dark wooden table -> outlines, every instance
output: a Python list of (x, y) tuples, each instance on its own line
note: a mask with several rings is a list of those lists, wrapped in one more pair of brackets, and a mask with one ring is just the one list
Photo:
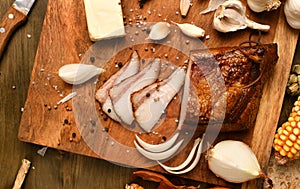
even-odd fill
[[(36, 2), (25, 25), (20, 28), (13, 36), (9, 42), (0, 61), (0, 160), (0, 189), (12, 188), (16, 175), (21, 164), (21, 160), (26, 158), (32, 162), (32, 166), (27, 177), (23, 187), (25, 189), (56, 189), (60, 188), (69, 189), (81, 189), (86, 188), (91, 189), (98, 188), (119, 189), (124, 188), (125, 184), (131, 182), (131, 174), (135, 169), (123, 167), (106, 161), (69, 153), (60, 151), (53, 149), (48, 149), (44, 157), (37, 154), (37, 151), (43, 147), (18, 141), (17, 135), (23, 107), (26, 99), (28, 86), (41, 31), (47, 4), (47, 0), (41, 0)], [(12, 0), (1, 0), (0, 13), (1, 18), (5, 12), (13, 2)], [(157, 184), (147, 182), (143, 182), (147, 189), (156, 188)], [(295, 62), (300, 62), (300, 50), (298, 41), (298, 54), (296, 54)]]

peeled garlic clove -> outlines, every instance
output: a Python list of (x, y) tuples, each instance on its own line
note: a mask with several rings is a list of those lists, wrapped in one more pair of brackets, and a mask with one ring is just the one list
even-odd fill
[(105, 71), (104, 69), (97, 67), (93, 65), (81, 64), (68, 64), (61, 67), (58, 74), (61, 79), (62, 79), (67, 83), (75, 85), (84, 83), (85, 82), (97, 75), (98, 75)]
[(151, 152), (160, 152), (164, 151), (168, 149), (174, 144), (177, 139), (179, 135), (178, 131), (176, 134), (172, 136), (169, 140), (163, 143), (155, 145), (144, 142), (141, 138), (138, 137), (138, 135), (136, 135), (136, 139), (141, 146), (145, 149)]
[(189, 10), (191, 5), (190, 0), (180, 0), (180, 11), (182, 16), (186, 16)]
[(214, 11), (222, 4), (226, 1), (228, 0), (210, 0), (208, 6), (205, 10), (201, 11), (200, 14), (204, 14), (208, 13), (212, 11)]
[(287, 21), (290, 26), (295, 29), (300, 29), (300, 1), (298, 0), (287, 0), (285, 3), (284, 7), (284, 11), (286, 18)]
[(280, 0), (247, 0), (247, 3), (250, 9), (255, 12), (259, 12), (275, 10), (280, 7), (281, 3)]
[(205, 29), (204, 31), (203, 29), (192, 24), (185, 23), (181, 24), (175, 22), (171, 22), (177, 25), (181, 30), (184, 34), (190, 37), (196, 37), (194, 38), (204, 37), (205, 33)]
[(256, 178), (263, 177), (270, 182), (270, 180), (263, 174), (257, 159), (255, 155), (249, 146), (244, 143), (240, 141), (229, 140), (225, 140), (218, 143), (208, 152), (208, 165), (210, 170), (217, 176), (229, 182), (236, 183), (242, 183)]
[(161, 40), (165, 38), (169, 35), (170, 31), (170, 24), (166, 22), (159, 22), (155, 24), (151, 27), (151, 30), (147, 39), (156, 40)]
[(175, 154), (183, 142), (184, 140), (182, 139), (175, 145), (171, 148), (165, 151), (157, 153), (153, 152), (146, 151), (145, 149), (144, 149), (138, 144), (134, 140), (134, 144), (136, 148), (142, 155), (151, 160), (163, 160), (168, 158)]

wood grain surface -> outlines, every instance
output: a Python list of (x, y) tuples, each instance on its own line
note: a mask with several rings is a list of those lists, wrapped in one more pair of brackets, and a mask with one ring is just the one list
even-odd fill
[[(0, 64), (0, 108), (1, 131), (0, 134), (0, 159), (2, 163), (0, 166), (0, 174), (3, 178), (0, 182), (0, 188), (11, 188), (18, 169), (23, 158), (27, 158), (32, 161), (34, 169), (31, 169), (25, 182), (24, 188), (124, 188), (125, 183), (131, 182), (131, 174), (134, 169), (122, 167), (106, 161), (48, 148), (45, 157), (37, 156), (37, 151), (42, 146), (29, 144), (18, 141), (17, 136), (21, 114), (21, 109), (24, 105), (27, 94), (28, 87), (32, 84), (29, 80), (33, 66), (42, 26), (43, 20), (47, 5), (47, 1), (38, 1), (34, 7), (26, 25), (16, 32), (6, 49)], [(6, 0), (1, 2), (0, 15), (1, 17), (10, 6), (12, 1)], [(156, 188), (157, 185), (149, 182), (142, 182), (146, 188)], [(292, 57), (288, 55), (288, 59), (283, 62), (288, 62), (285, 66), (288, 71)], [(294, 38), (290, 38), (292, 46), (296, 41), (295, 39), (297, 35), (293, 33)], [(48, 13), (52, 11), (56, 13), (55, 6), (48, 10)], [(81, 47), (74, 53), (79, 56)], [(48, 43), (54, 44), (50, 36)], [(47, 28), (54, 30), (56, 27), (55, 22), (53, 27)], [(80, 46), (82, 43), (78, 40), (76, 44)], [(80, 58), (73, 57), (75, 61), (80, 60)], [(41, 72), (37, 68), (33, 73)], [(48, 37), (44, 36), (44, 44)], [(63, 20), (58, 20), (64, 25)], [(292, 36), (285, 33), (285, 36)], [(64, 121), (64, 116), (60, 121)], [(54, 4), (58, 2), (51, 1)], [(83, 44), (83, 48), (87, 47)], [(73, 52), (71, 48), (70, 52)]]
[[(92, 81), (81, 86), (75, 87), (64, 83), (57, 75), (58, 69), (63, 65), (70, 63), (90, 63), (90, 57), (94, 57), (96, 61), (91, 63), (105, 68), (107, 72), (99, 77), (99, 86), (116, 71), (115, 62), (124, 62), (128, 59), (131, 49), (136, 49), (142, 59), (161, 57), (167, 61), (175, 62), (175, 56), (184, 57), (164, 45), (151, 43), (136, 45), (136, 43), (143, 43), (146, 37), (136, 25), (136, 17), (140, 15), (147, 18), (147, 22), (157, 22), (165, 19), (180, 23), (185, 22), (192, 22), (204, 28), (210, 36), (209, 40), (201, 40), (204, 43), (193, 49), (208, 47), (236, 46), (243, 42), (248, 40), (251, 30), (240, 31), (233, 33), (221, 34), (212, 29), (211, 23), (213, 14), (199, 15), (199, 11), (205, 8), (206, 4), (194, 3), (188, 16), (184, 18), (176, 14), (179, 6), (178, 1), (172, 4), (168, 1), (152, 1), (145, 4), (143, 9), (139, 8), (138, 3), (133, 1), (123, 1), (123, 13), (129, 26), (125, 38), (99, 42), (93, 46), (88, 37), (83, 1), (53, 1), (49, 2), (33, 70), (31, 81), (19, 132), (19, 139), (25, 141), (85, 155), (104, 159), (126, 165), (144, 168), (149, 168), (163, 173), (161, 168), (157, 166), (153, 167), (155, 162), (149, 161), (137, 152), (132, 143), (135, 133), (110, 120), (105, 121), (101, 113), (94, 112), (99, 108), (94, 99), (95, 86)], [(237, 133), (228, 133), (218, 137), (223, 138), (241, 140), (252, 146), (253, 150), (257, 155), (263, 168), (265, 167), (270, 155), (272, 134), (268, 137), (262, 139), (261, 134), (266, 132), (274, 134), (279, 114), (271, 112), (263, 103), (255, 127), (246, 131)], [(277, 31), (288, 33), (289, 29), (285, 27), (282, 14), (279, 10), (267, 14), (263, 14), (259, 16), (249, 13), (251, 18), (263, 23), (270, 23), (273, 30), (262, 35), (262, 43), (270, 43), (276, 40)], [(200, 181), (221, 185), (237, 186), (224, 182), (209, 171), (204, 157), (198, 166), (192, 171), (180, 176)], [(285, 77), (274, 77), (271, 81), (279, 84), (267, 84), (263, 94), (267, 96), (263, 102), (274, 99), (278, 102), (282, 102), (283, 92), (274, 95), (270, 92), (278, 87), (282, 88), (281, 84), (286, 81), (288, 71), (280, 66), (280, 61), (275, 70), (281, 73), (285, 73)], [(187, 38), (177, 36), (175, 31), (167, 40), (181, 51), (187, 50), (182, 46), (191, 44), (185, 44)], [(183, 161), (191, 148), (193, 140), (200, 135), (196, 133), (192, 139), (184, 141), (191, 142), (180, 154), (171, 160), (170, 164), (175, 165)], [(75, 90), (81, 96), (55, 108), (56, 104), (62, 95), (70, 93)], [(159, 135), (169, 137), (177, 126), (168, 121), (169, 129), (157, 130)], [(295, 47), (297, 32), (291, 33), (289, 38), (295, 43), (289, 46), (292, 52)], [(281, 103), (273, 103), (272, 111), (280, 109)], [(265, 127), (266, 115), (273, 114), (269, 123)], [(143, 50), (147, 47), (157, 49), (154, 53)], [(183, 66), (185, 58), (181, 58), (177, 64)], [(288, 42), (281, 37), (277, 43)], [(101, 131), (105, 128), (109, 128), (108, 133)], [(255, 147), (256, 142), (265, 145)], [(171, 106), (169, 112), (176, 109)], [(140, 32), (137, 36), (133, 36), (136, 32)], [(168, 59), (163, 55), (168, 53)], [(265, 119), (259, 119), (261, 115)]]

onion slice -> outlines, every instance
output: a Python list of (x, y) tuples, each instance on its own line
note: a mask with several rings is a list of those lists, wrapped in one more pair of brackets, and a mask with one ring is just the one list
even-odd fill
[(144, 142), (141, 138), (139, 138), (137, 134), (136, 136), (135, 134), (137, 142), (139, 143), (141, 147), (142, 147), (146, 150), (150, 152), (162, 152), (170, 148), (174, 144), (177, 139), (179, 135), (178, 131), (177, 133), (172, 136), (169, 140), (163, 143), (155, 145)]
[[(157, 162), (168, 172), (172, 174), (177, 174), (177, 175), (186, 173), (190, 171), (195, 168), (195, 167), (198, 163), (200, 159), (203, 145), (204, 138), (203, 136), (199, 145), (199, 143), (200, 139), (198, 137), (195, 141), (193, 148), (188, 157), (182, 164), (176, 167), (169, 167), (164, 165), (158, 161)], [(185, 167), (189, 164), (193, 156), (194, 156), (195, 150), (197, 146), (199, 146), (198, 147), (195, 159), (194, 160), (190, 166), (185, 169), (182, 169)]]
[(171, 148), (165, 151), (157, 153), (153, 152), (151, 152), (147, 151), (140, 146), (135, 140), (134, 143), (134, 144), (137, 150), (144, 156), (149, 159), (154, 160), (162, 160), (166, 159), (170, 157), (174, 154), (176, 153), (176, 152), (182, 144), (184, 140), (185, 139), (182, 139), (175, 145)]
[(188, 102), (188, 98), (190, 93), (190, 79), (192, 63), (192, 60), (189, 60), (188, 66), (185, 78), (185, 80), (183, 88), (183, 92), (182, 96), (181, 107), (180, 111), (179, 120), (177, 128), (179, 130), (181, 130), (182, 127), (186, 117), (187, 111)]
[(187, 158), (183, 163), (178, 166), (174, 167), (170, 167), (165, 165), (158, 161), (157, 162), (158, 164), (166, 170), (177, 171), (182, 169), (186, 167), (191, 161), (194, 155), (198, 145), (200, 142), (200, 138), (197, 138), (194, 143), (193, 147)]

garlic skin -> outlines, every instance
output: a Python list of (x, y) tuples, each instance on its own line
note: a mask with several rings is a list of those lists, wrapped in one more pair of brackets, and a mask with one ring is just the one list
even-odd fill
[(207, 8), (201, 11), (200, 14), (204, 14), (214, 11), (222, 4), (226, 1), (228, 0), (210, 0)]
[(175, 24), (181, 29), (182, 33), (186, 35), (187, 36), (197, 38), (204, 37), (205, 33), (205, 29), (204, 31), (203, 29), (192, 24), (186, 23), (180, 24), (172, 21), (173, 24)]
[(284, 11), (286, 18), (287, 21), (290, 26), (295, 29), (300, 29), (300, 1), (298, 0), (287, 0), (285, 3), (284, 7)]
[(244, 29), (248, 27), (254, 29), (260, 30), (265, 32), (269, 31), (270, 27), (269, 25), (265, 25), (257, 23), (251, 20), (246, 17), (246, 8), (242, 3), (241, 1), (237, 0), (228, 0), (219, 6), (215, 12), (213, 22), (213, 27), (220, 32), (226, 33), (229, 32), (233, 32), (239, 30)]
[(59, 69), (59, 70), (58, 74), (60, 78), (66, 82), (66, 83), (76, 85), (81, 84), (87, 81), (95, 76), (100, 74), (105, 71), (104, 69), (97, 67), (93, 65), (81, 64), (68, 64), (63, 66)]
[(217, 176), (229, 182), (236, 183), (242, 183), (256, 178), (263, 177), (267, 180), (270, 181), (262, 172), (259, 164), (257, 159), (255, 155), (249, 146), (244, 143), (240, 141), (229, 140), (225, 140), (218, 143), (208, 152), (208, 165), (210, 170)]
[(166, 22), (159, 22), (155, 24), (151, 27), (151, 30), (147, 39), (156, 40), (161, 40), (165, 38), (169, 35), (170, 31), (170, 24)]
[(280, 7), (281, 3), (280, 0), (247, 0), (247, 3), (250, 9), (255, 12), (259, 12), (275, 10)]

